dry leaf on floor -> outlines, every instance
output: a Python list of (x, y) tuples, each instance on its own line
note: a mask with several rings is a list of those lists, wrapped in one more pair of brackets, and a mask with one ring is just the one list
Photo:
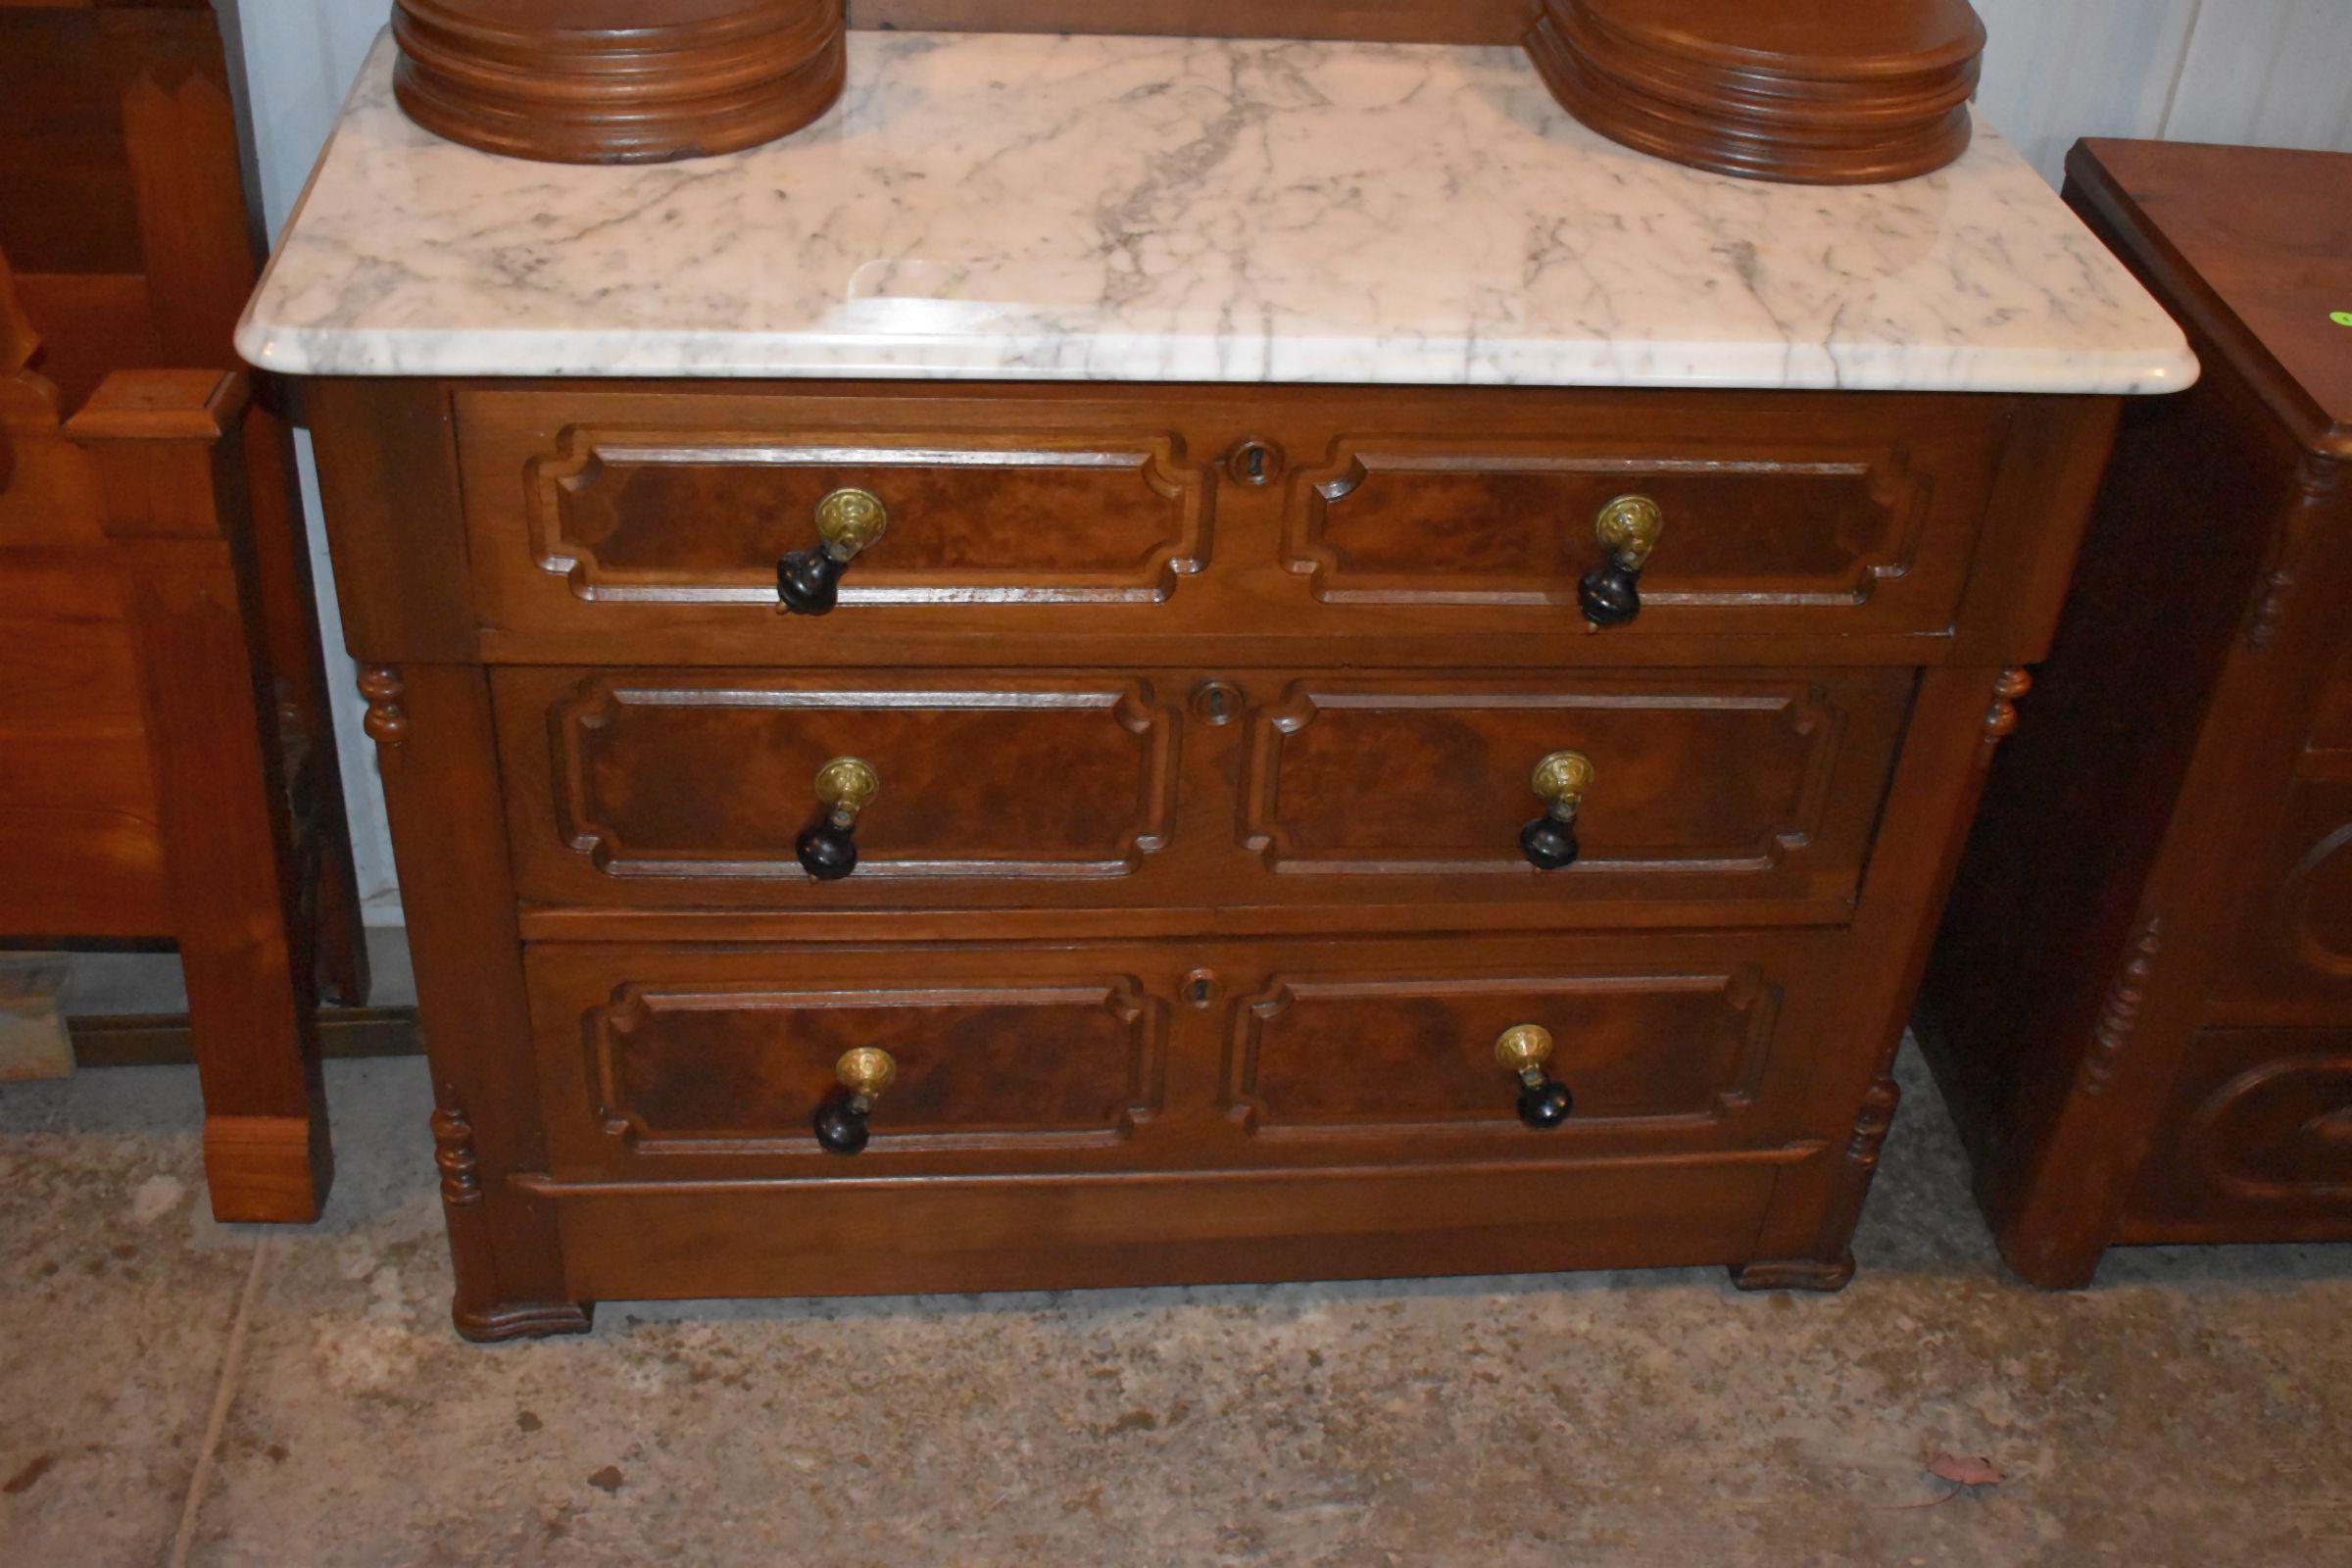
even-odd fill
[(1959, 1486), (1991, 1486), (2000, 1484), (2007, 1478), (1988, 1458), (1982, 1456), (1962, 1456), (1938, 1449), (1929, 1453), (1925, 1462), (1929, 1472), (1938, 1478)]

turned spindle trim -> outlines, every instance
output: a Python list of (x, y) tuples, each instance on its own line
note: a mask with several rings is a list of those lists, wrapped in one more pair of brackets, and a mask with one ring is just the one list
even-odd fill
[(440, 1191), (444, 1204), (453, 1208), (480, 1203), (482, 1194), (473, 1132), (462, 1108), (453, 1100), (445, 1099), (431, 1113), (430, 1124), (435, 1146), (435, 1161), (440, 1173)]
[(2082, 1072), (2082, 1091), (2090, 1098), (2104, 1097), (2110, 1090), (2140, 1021), (2146, 1003), (2154, 962), (2162, 947), (2165, 923), (2161, 914), (2148, 914), (2142, 920), (2107, 992), (2095, 1023), (2092, 1047), (2084, 1057)]
[(403, 745), (408, 735), (408, 718), (398, 700), (405, 690), (397, 669), (388, 665), (368, 665), (361, 668), (356, 685), (368, 703), (364, 731), (380, 746), (389, 748)]

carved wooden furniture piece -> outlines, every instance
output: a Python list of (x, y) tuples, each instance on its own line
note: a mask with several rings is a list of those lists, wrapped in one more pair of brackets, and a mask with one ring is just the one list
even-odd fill
[[(1710, 1263), (1752, 1286), (1835, 1288), (1894, 1104), (1888, 1069), (1980, 780), (2053, 624), (2123, 390), (2167, 387), (2188, 368), (2178, 332), (2017, 159), (1987, 139), (1950, 192), (1962, 212), (2008, 214), (2007, 251), (2065, 259), (2083, 295), (1976, 266), (1971, 295), (1904, 301), (1980, 230), (1873, 191), (1773, 191), (1659, 166), (1716, 243), (1658, 248), (1702, 276), (1624, 298), (1608, 331), (1507, 268), (1349, 226), (1411, 201), (1459, 202), (1462, 232), (1622, 231), (1622, 154), (1578, 130), (1497, 51), (871, 32), (853, 38), (843, 129), (645, 178), (690, 212), (703, 185), (800, 192), (812, 241), (780, 272), (772, 204), (726, 201), (680, 255), (674, 222), (609, 214), (598, 243), (677, 262), (680, 280), (601, 277), (509, 224), (524, 201), (564, 232), (604, 213), (614, 171), (524, 169), (418, 141), (365, 77), (239, 341), (305, 373), (343, 607), (385, 782), (438, 1103), (434, 1123), (465, 1334), (484, 1339), (583, 1329), (598, 1298), (1059, 1287)], [(1735, 234), (1772, 274), (1813, 264), (1796, 226), (1840, 232), (1891, 212), (1938, 261), (1818, 292), (1868, 291), (1871, 344), (1736, 305)], [(474, 197), (384, 234), (379, 204), (425, 157)], [(1102, 214), (1144, 211), (1193, 251), (1103, 256)], [(1410, 144), (1446, 177), (1362, 160), (1372, 137)], [(1805, 389), (1805, 350), (1832, 352), (1843, 390)], [(1140, 131), (1128, 88), (1183, 78)], [(1509, 100), (1520, 114), (1451, 136), (1466, 108)], [(1259, 126), (1226, 169), (1209, 124)], [(1701, 371), (1764, 384), (1697, 391), (1670, 382)], [(1338, 243), (1356, 288), (1328, 288)]]
[(1976, 1156), (1978, 1192), (2013, 1267), (2042, 1286), (2084, 1285), (2110, 1243), (2352, 1239), (2352, 259), (2342, 240), (2352, 202), (2352, 156), (2086, 140), (2069, 157), (2068, 198), (2187, 327), (2207, 375), (2187, 396), (2133, 408), (2125, 424), (2055, 650), (2033, 696), (2031, 721), (1999, 761), (1924, 994), (1921, 1034)]
[(315, 1218), (332, 1168), (310, 1012), (318, 991), (362, 1002), (368, 976), (287, 425), (267, 407), (248, 407), (229, 337), (257, 269), (237, 175), (235, 130), (215, 19), (203, 6), (0, 6), (0, 939), (170, 938), (180, 948), (206, 1101), (205, 1159), (215, 1215), (242, 1221)]
[(397, 88), (402, 108), (429, 130), (477, 148), (512, 156), (571, 163), (646, 162), (713, 155), (764, 142), (805, 125), (830, 107), (842, 88), (844, 62), (841, 0), (393, 0), (393, 32), (402, 53)]
[[(354, 646), (363, 648), (444, 1106), (438, 1122), (461, 1266), (460, 1326), (477, 1338), (580, 1326), (595, 1297), (988, 1288), (1725, 1261), (1748, 1284), (1836, 1286), (1892, 1099), (1886, 1067), (1955, 840), (2057, 598), (2113, 407), (2111, 400), (1382, 389), (672, 384), (519, 388), (435, 380), (317, 382), (314, 405)], [(891, 525), (849, 565), (829, 613), (781, 613), (772, 567), (845, 487), (882, 498)], [(1664, 519), (1635, 616), (1601, 631), (1577, 608), (1577, 581), (1603, 554), (1590, 519), (1624, 486), (1656, 498)], [(1718, 454), (1759, 441), (1752, 462), (1682, 479), (1675, 460), (1699, 431)], [(1566, 808), (1574, 855), (1537, 855), (1522, 834)]]

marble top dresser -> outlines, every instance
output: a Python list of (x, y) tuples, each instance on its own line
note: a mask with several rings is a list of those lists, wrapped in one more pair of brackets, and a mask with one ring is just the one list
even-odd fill
[(481, 1338), (580, 1329), (597, 1298), (1032, 1287), (1723, 1262), (1746, 1285), (1835, 1287), (1895, 1098), (1887, 1070), (1987, 760), (2049, 639), (2122, 396), (2185, 387), (2197, 368), (2171, 320), (1992, 131), (1946, 171), (1896, 186), (1825, 189), (1743, 183), (1652, 161), (1583, 130), (1509, 48), (856, 32), (843, 103), (808, 130), (759, 151), (655, 168), (568, 169), (503, 161), (435, 140), (399, 117), (378, 48), (242, 327), (246, 356), (308, 383), (337, 576), (385, 778), (439, 1105), (434, 1120), (465, 1333)]

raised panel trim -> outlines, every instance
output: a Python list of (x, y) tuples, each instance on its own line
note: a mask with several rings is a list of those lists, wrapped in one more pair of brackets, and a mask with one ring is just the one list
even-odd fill
[[(1440, 1118), (1361, 1118), (1343, 1122), (1286, 1123), (1258, 1093), (1258, 1064), (1266, 1026), (1296, 1005), (1314, 1001), (1492, 995), (1569, 997), (1597, 994), (1719, 993), (1748, 1021), (1733, 1070), (1706, 1108), (1689, 1113), (1608, 1117), (1577, 1114), (1569, 1126), (1603, 1131), (1697, 1131), (1721, 1124), (1756, 1104), (1778, 1023), (1782, 993), (1753, 962), (1726, 970), (1626, 974), (1568, 974), (1437, 978), (1321, 979), (1308, 975), (1273, 974), (1257, 992), (1236, 999), (1229, 1012), (1220, 1100), (1227, 1118), (1255, 1139), (1313, 1142), (1408, 1133), (1445, 1134), (1486, 1138), (1525, 1138), (1513, 1109), (1513, 1079), (1496, 1068), (1494, 1109)], [(1572, 1079), (1572, 1068), (1555, 1060), (1555, 1070)]]
[[(1438, 448), (1408, 443), (1354, 442), (1342, 436), (1325, 464), (1297, 473), (1285, 526), (1284, 555), (1289, 570), (1308, 576), (1309, 591), (1321, 602), (1446, 606), (1532, 607), (1574, 604), (1576, 583), (1570, 578), (1557, 587), (1447, 586), (1443, 570), (1405, 576), (1348, 569), (1329, 537), (1332, 509), (1381, 472), (1478, 473), (1542, 473), (1571, 475), (1744, 475), (1764, 484), (1790, 477), (1845, 477), (1865, 479), (1868, 493), (1887, 514), (1892, 544), (1882, 559), (1858, 558), (1843, 583), (1817, 589), (1744, 587), (1702, 590), (1644, 583), (1644, 607), (1769, 608), (1861, 606), (1871, 599), (1880, 583), (1905, 577), (1914, 569), (1933, 509), (1934, 482), (1915, 470), (1909, 446), (1898, 444), (1871, 457), (1816, 461), (1644, 457), (1522, 452), (1486, 448)], [(1561, 518), (1559, 525), (1583, 538), (1592, 526), (1591, 516)], [(1595, 543), (1591, 564), (1602, 563)]]
[[(1647, 691), (1473, 690), (1398, 693), (1308, 680), (1287, 686), (1280, 702), (1255, 714), (1245, 767), (1241, 834), (1244, 844), (1277, 874), (1462, 874), (1567, 877), (1633, 874), (1764, 872), (1813, 842), (1824, 822), (1845, 725), (1845, 716), (1819, 685), (1793, 685), (1783, 691)], [(1562, 872), (1538, 872), (1507, 843), (1486, 859), (1309, 858), (1294, 854), (1278, 818), (1281, 738), (1300, 732), (1322, 711), (1479, 709), (1785, 710), (1792, 734), (1815, 739), (1790, 820), (1757, 841), (1685, 856), (1614, 859), (1588, 852)], [(1529, 815), (1539, 808), (1531, 793)]]
[(1164, 848), (1177, 786), (1177, 713), (1142, 680), (1096, 687), (836, 689), (714, 685), (663, 687), (628, 678), (589, 676), (548, 714), (557, 828), (567, 847), (588, 858), (599, 872), (617, 877), (809, 880), (785, 841), (774, 858), (758, 859), (669, 858), (633, 855), (592, 808), (583, 749), (570, 740), (575, 732), (603, 728), (624, 706), (792, 710), (863, 709), (980, 710), (1102, 710), (1123, 729), (1147, 742), (1138, 774), (1136, 821), (1114, 858), (1081, 860), (905, 859), (865, 858), (855, 874), (861, 880), (973, 876), (1049, 879), (1115, 877), (1135, 873), (1148, 856)]
[(816, 1151), (813, 1133), (747, 1137), (656, 1131), (626, 1102), (620, 1088), (617, 1054), (627, 1035), (660, 1012), (773, 1010), (786, 1015), (823, 1008), (894, 1008), (970, 1005), (1026, 1006), (1102, 1006), (1130, 1031), (1129, 1077), (1122, 1097), (1105, 1109), (1101, 1127), (1053, 1131), (983, 1129), (956, 1132), (896, 1132), (877, 1116), (868, 1152), (918, 1152), (998, 1149), (1081, 1149), (1119, 1145), (1158, 1114), (1164, 1102), (1169, 1008), (1135, 975), (1121, 975), (1095, 982), (998, 987), (816, 988), (804, 991), (759, 983), (674, 987), (639, 982), (622, 983), (581, 1019), (591, 1117), (602, 1135), (633, 1155), (807, 1153)]
[(533, 456), (525, 464), (526, 515), (532, 559), (583, 602), (775, 606), (775, 587), (767, 574), (740, 582), (712, 581), (708, 574), (614, 570), (599, 563), (593, 545), (567, 536), (564, 521), (568, 498), (597, 484), (608, 464), (786, 467), (832, 466), (1003, 468), (1133, 468), (1148, 490), (1178, 506), (1177, 528), (1125, 567), (1066, 571), (1053, 584), (1010, 580), (1015, 573), (899, 573), (896, 583), (871, 580), (890, 564), (878, 556), (839, 588), (841, 605), (1065, 604), (1159, 603), (1171, 597), (1180, 578), (1201, 572), (1207, 562), (1214, 474), (1207, 467), (1186, 464), (1182, 437), (1172, 432), (1116, 445), (1102, 441), (1054, 449), (1045, 436), (1020, 449), (906, 444), (816, 435), (793, 444), (748, 434), (739, 439), (617, 426), (570, 425), (560, 431), (554, 451)]

